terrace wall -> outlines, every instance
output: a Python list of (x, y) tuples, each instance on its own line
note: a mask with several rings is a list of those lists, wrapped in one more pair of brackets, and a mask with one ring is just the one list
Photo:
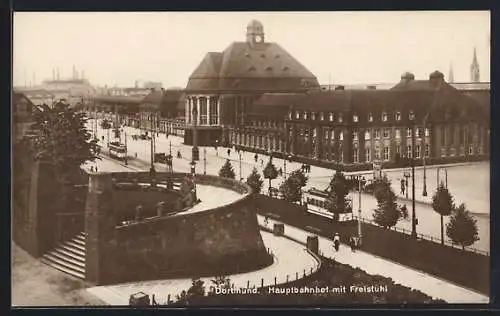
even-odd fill
[[(113, 197), (115, 189), (113, 184), (131, 177), (147, 180), (149, 175), (145, 173), (123, 174), (95, 174), (90, 179), (86, 213), (87, 249), (86, 268), (87, 280), (94, 283), (103, 284), (172, 277), (186, 277), (236, 273), (254, 270), (272, 264), (272, 258), (267, 253), (261, 237), (249, 187), (236, 181), (213, 176), (197, 175), (196, 183), (222, 187), (242, 193), (241, 199), (221, 207), (189, 214), (181, 212), (160, 217), (152, 217), (126, 225), (116, 225)], [(174, 183), (187, 175), (174, 174)], [(167, 174), (157, 174), (156, 179), (160, 183)]]

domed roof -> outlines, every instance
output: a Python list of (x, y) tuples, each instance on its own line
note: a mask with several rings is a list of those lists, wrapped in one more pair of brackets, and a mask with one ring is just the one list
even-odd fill
[(270, 91), (274, 90), (285, 91), (303, 89), (310, 87), (319, 86), (316, 77), (303, 65), (276, 43), (260, 43), (257, 47), (245, 42), (235, 42), (221, 53), (208, 53), (200, 64), (191, 75), (186, 90), (239, 90), (256, 91), (261, 90)]
[(444, 78), (444, 74), (437, 70), (433, 72), (429, 75), (430, 80), (435, 78), (437, 79), (437, 78), (442, 79)]
[(415, 78), (414, 74), (410, 72), (406, 72), (401, 75), (401, 79), (408, 80), (414, 80)]
[(247, 28), (248, 29), (252, 28), (254, 29), (258, 29), (262, 30), (263, 28), (263, 24), (260, 22), (254, 19), (255, 20), (252, 20), (248, 23)]

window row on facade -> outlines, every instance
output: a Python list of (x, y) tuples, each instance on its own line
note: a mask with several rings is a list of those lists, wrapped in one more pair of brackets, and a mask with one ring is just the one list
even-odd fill
[[(288, 117), (291, 121), (292, 119), (299, 120), (316, 120), (334, 122), (342, 123), (346, 121), (346, 116), (344, 113), (328, 112), (320, 112), (304, 111), (296, 110), (294, 111), (289, 111)], [(380, 116), (378, 121), (383, 122), (390, 122), (394, 117), (394, 121), (402, 121), (402, 112), (391, 113), (387, 112), (382, 112)], [(353, 122), (355, 123), (360, 121), (360, 117), (359, 114), (353, 113), (349, 122)], [(368, 113), (366, 119), (367, 122), (375, 122), (375, 115), (371, 113)], [(415, 120), (415, 115), (414, 111), (408, 111), (408, 120)]]

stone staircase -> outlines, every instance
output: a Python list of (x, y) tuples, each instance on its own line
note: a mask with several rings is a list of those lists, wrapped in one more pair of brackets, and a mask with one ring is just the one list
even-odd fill
[(54, 268), (80, 279), (85, 279), (85, 241), (86, 237), (84, 231), (70, 240), (62, 243), (53, 250), (43, 256), (40, 261)]

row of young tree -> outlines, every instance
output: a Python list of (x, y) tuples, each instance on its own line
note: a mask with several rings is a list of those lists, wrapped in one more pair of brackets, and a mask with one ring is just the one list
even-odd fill
[[(477, 222), (463, 203), (456, 206), (448, 189), (441, 183), (433, 195), (432, 204), (433, 209), (440, 215), (441, 226), (441, 243), (444, 244), (444, 233), (445, 229), (444, 216), (450, 216), (450, 220), (446, 225), (446, 234), (455, 244), (459, 244), (464, 248), (473, 244), (479, 240)], [(387, 229), (395, 226), (400, 219), (409, 219), (409, 214), (406, 205), (398, 205), (397, 197), (392, 188), (390, 180), (385, 176), (373, 181), (374, 195), (378, 204), (373, 214), (373, 219), (376, 224)], [(337, 170), (331, 180), (325, 205), (326, 209), (337, 215), (346, 212), (350, 207), (347, 197), (352, 186), (341, 171)], [(302, 190), (307, 184), (308, 178), (300, 169), (291, 173), (279, 187), (279, 191), (284, 199), (293, 202), (301, 202)], [(245, 182), (252, 188), (255, 193), (260, 193), (263, 185), (263, 180), (255, 167)], [(271, 158), (263, 170), (263, 177), (269, 181), (269, 192), (271, 189), (271, 182), (278, 177), (278, 172)], [(234, 179), (235, 173), (228, 159), (219, 172), (220, 176)]]
[[(444, 221), (444, 216), (450, 216), (450, 220), (446, 225), (446, 235), (453, 243), (461, 245), (464, 248), (473, 244), (479, 240), (478, 233), (477, 221), (467, 209), (464, 203), (456, 206), (452, 195), (442, 182), (435, 192), (432, 198), (432, 207), (440, 216), (441, 242), (443, 245), (445, 240), (444, 235), (445, 228)], [(374, 222), (385, 228), (394, 227), (401, 218), (408, 219), (408, 211), (405, 205), (398, 205), (396, 196), (391, 186), (390, 180), (385, 176), (374, 181), (374, 195), (377, 201), (377, 207), (374, 211), (373, 218)]]
[[(302, 189), (307, 185), (308, 177), (299, 169), (290, 173), (286, 179), (280, 184), (279, 192), (284, 199), (293, 202), (300, 202), (302, 197)], [(255, 166), (249, 176), (247, 177), (246, 182), (256, 194), (261, 193), (264, 181)], [(268, 180), (268, 192), (272, 193), (272, 180), (276, 179), (279, 173), (276, 167), (272, 162), (272, 157), (263, 170), (263, 178)], [(235, 177), (235, 172), (229, 160), (226, 160), (225, 164), (221, 168), (219, 172), (219, 176), (234, 179)]]

